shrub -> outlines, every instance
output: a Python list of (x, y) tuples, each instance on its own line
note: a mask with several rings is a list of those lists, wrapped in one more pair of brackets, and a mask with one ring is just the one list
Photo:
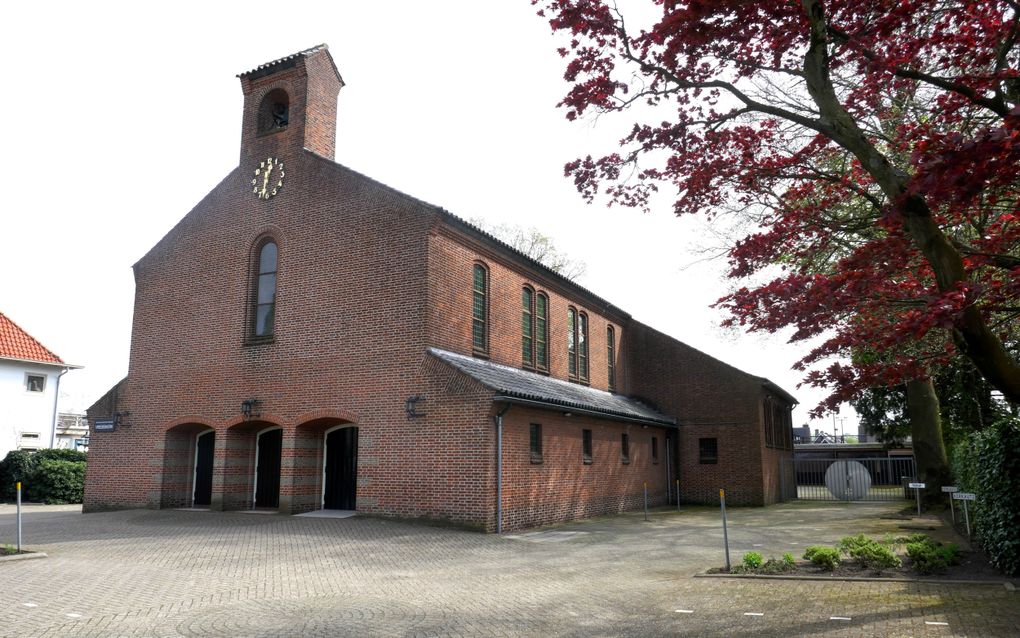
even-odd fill
[(49, 449), (36, 452), (12, 451), (0, 463), (0, 500), (14, 500), (16, 496), (16, 482), (21, 481), (23, 485), (22, 500), (29, 501), (51, 503), (81, 503), (83, 499), (83, 491), (86, 454), (78, 451), (62, 449)]
[[(12, 501), (16, 499), (16, 482), (27, 483), (34, 464), (31, 452), (15, 450), (8, 453), (6, 457), (0, 462), (0, 500)], [(23, 494), (23, 500), (27, 496)]]
[(862, 534), (861, 535), (843, 537), (836, 546), (843, 553), (850, 556), (854, 556), (854, 551), (860, 548), (869, 546), (876, 542), (867, 538)]
[(899, 567), (903, 564), (901, 560), (892, 550), (885, 546), (873, 541), (870, 545), (863, 546), (856, 549), (851, 555), (859, 561), (862, 567), (880, 571), (884, 569), (890, 569)]
[(752, 570), (762, 567), (764, 561), (761, 553), (752, 551), (744, 554), (742, 559), (742, 563), (745, 568)]
[(32, 481), (32, 494), (34, 499), (50, 504), (81, 503), (83, 499), (83, 493), (85, 473), (85, 463), (58, 460), (42, 459), (36, 464), (31, 477)]
[(878, 570), (894, 568), (902, 565), (901, 561), (891, 549), (872, 539), (867, 538), (863, 535), (843, 537), (837, 546), (842, 552), (857, 560), (862, 568)]
[(930, 574), (945, 570), (948, 565), (938, 547), (932, 543), (918, 543), (911, 543), (907, 545), (907, 553), (913, 562), (914, 569), (922, 574)]
[(788, 552), (783, 554), (783, 563), (789, 568), (795, 567), (796, 563), (794, 558), (791, 553)]
[(840, 552), (834, 548), (816, 545), (808, 547), (803, 557), (825, 570), (832, 571), (836, 569), (840, 563)]
[[(786, 554), (782, 560), (778, 560), (774, 558), (769, 558), (758, 571), (765, 574), (775, 574), (784, 573), (795, 569), (795, 563), (790, 555)], [(790, 561), (786, 561), (786, 556), (790, 556)]]
[(975, 493), (978, 500), (969, 504), (972, 526), (994, 566), (1010, 576), (1020, 575), (1020, 419), (1005, 418), (985, 430), (973, 434), (954, 450), (953, 469), (961, 490)]

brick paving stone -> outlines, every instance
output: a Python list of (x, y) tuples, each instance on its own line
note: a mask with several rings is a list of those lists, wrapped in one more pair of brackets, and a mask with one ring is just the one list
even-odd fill
[[(709, 579), (691, 576), (723, 561), (718, 514), (712, 507), (656, 512), (648, 523), (638, 514), (582, 522), (503, 537), (362, 517), (339, 519), (262, 516), (235, 513), (141, 510), (83, 515), (73, 508), (28, 508), (24, 525), (27, 544), (50, 555), (48, 559), (0, 564), (0, 636), (658, 636), (1016, 636), (1020, 621), (1020, 597), (1001, 586), (869, 582)], [(903, 523), (893, 505), (824, 506), (805, 503), (730, 511), (733, 560), (754, 546), (768, 556), (790, 551), (791, 544), (831, 543), (847, 533), (894, 533)], [(13, 536), (13, 511), (0, 505), (0, 543)], [(849, 621), (830, 621), (831, 616), (851, 617)]]

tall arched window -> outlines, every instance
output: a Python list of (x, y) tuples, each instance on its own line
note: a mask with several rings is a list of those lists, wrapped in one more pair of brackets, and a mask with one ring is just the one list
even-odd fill
[(535, 319), (535, 361), (536, 367), (542, 370), (548, 370), (548, 297), (544, 294), (540, 292), (536, 296)]
[(616, 386), (615, 363), (615, 328), (610, 324), (607, 328), (607, 360), (608, 382), (608, 389), (613, 392)]
[(572, 379), (577, 379), (577, 311), (573, 308), (568, 308), (568, 315), (567, 336), (568, 358), (568, 377)]
[(526, 285), (522, 290), (522, 359), (524, 367), (533, 367), (535, 364), (535, 344), (534, 340), (535, 324), (535, 295), (533, 290)]
[(488, 355), (488, 305), (487, 301), (488, 291), (488, 271), (484, 265), (476, 263), (473, 270), (473, 293), (472, 316), (472, 343), (474, 354)]
[(568, 311), (568, 377), (573, 380), (588, 381), (589, 375), (588, 352), (588, 316), (584, 313), (578, 313), (572, 306)]
[(523, 366), (527, 368), (535, 368), (543, 371), (548, 369), (548, 297), (542, 292), (537, 293), (529, 286), (523, 286), (522, 291), (522, 358)]
[(252, 335), (257, 338), (271, 337), (274, 333), (275, 321), (275, 304), (278, 252), (276, 242), (268, 241), (259, 249), (255, 285), (255, 289), (253, 314)]
[(589, 377), (588, 338), (588, 316), (582, 312), (578, 316), (577, 344), (578, 362), (578, 376), (581, 381), (587, 381)]

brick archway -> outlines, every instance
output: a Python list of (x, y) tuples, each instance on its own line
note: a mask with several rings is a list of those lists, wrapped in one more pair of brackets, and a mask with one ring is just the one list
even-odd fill
[(337, 412), (323, 412), (310, 413), (313, 418), (300, 423), (294, 432), (293, 469), (291, 490), (292, 498), (292, 512), (298, 513), (322, 509), (324, 488), (324, 465), (326, 449), (326, 437), (328, 432), (346, 428), (357, 429), (357, 424), (351, 420), (341, 417)]
[(219, 455), (221, 469), (219, 480), (220, 487), (219, 503), (222, 510), (246, 510), (254, 508), (256, 456), (259, 433), (283, 428), (278, 422), (260, 419), (241, 422), (230, 426), (223, 433), (221, 451)]
[[(162, 479), (160, 487), (160, 508), (192, 507), (195, 493), (196, 471), (198, 437), (210, 432), (215, 446), (215, 431), (209, 424), (184, 419), (175, 421), (167, 428), (164, 435), (163, 452)], [(209, 474), (208, 478), (211, 483), (212, 466), (210, 458)]]

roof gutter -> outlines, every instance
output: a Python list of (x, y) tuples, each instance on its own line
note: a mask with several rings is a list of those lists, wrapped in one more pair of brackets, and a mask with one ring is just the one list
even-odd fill
[(678, 427), (675, 420), (667, 421), (648, 419), (598, 411), (545, 401), (524, 398), (506, 395), (496, 395), (492, 400), (531, 407), (575, 414), (582, 414), (598, 418), (636, 423), (643, 425), (674, 428)]

